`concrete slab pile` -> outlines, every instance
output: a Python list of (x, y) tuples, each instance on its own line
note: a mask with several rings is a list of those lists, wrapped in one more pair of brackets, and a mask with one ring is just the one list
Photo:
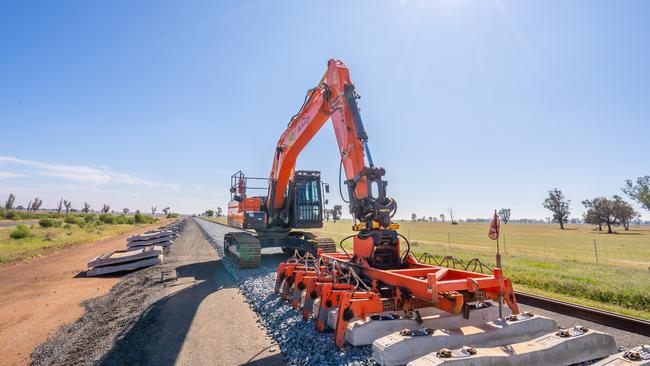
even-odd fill
[(164, 250), (168, 247), (184, 228), (185, 224), (184, 219), (172, 224), (161, 226), (158, 230), (150, 231), (144, 234), (129, 237), (127, 240), (127, 249), (102, 254), (94, 258), (87, 263), (89, 268), (86, 274), (88, 276), (95, 276), (119, 272), (128, 271), (151, 266), (162, 263), (164, 256)]

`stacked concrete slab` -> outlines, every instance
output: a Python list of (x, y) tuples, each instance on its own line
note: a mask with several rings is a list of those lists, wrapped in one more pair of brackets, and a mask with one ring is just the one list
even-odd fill
[(117, 272), (133, 270), (150, 266), (162, 263), (163, 259), (163, 247), (159, 246), (148, 246), (135, 250), (126, 251), (128, 250), (115, 251), (111, 253), (103, 254), (88, 262), (89, 269), (86, 273), (87, 276), (95, 276)]
[(127, 240), (127, 246), (128, 250), (136, 250), (146, 246), (155, 245), (166, 247), (172, 243), (176, 238), (178, 234), (171, 230), (158, 230), (156, 231), (150, 231), (146, 233), (129, 237)]
[(86, 273), (87, 276), (95, 276), (138, 269), (147, 267), (159, 264), (163, 262), (165, 248), (167, 248), (179, 234), (185, 226), (185, 221), (183, 220), (169, 225), (159, 227), (158, 230), (149, 231), (143, 234), (132, 236), (127, 239), (127, 249), (102, 254), (88, 262), (89, 269)]
[(486, 366), (509, 365), (543, 366), (550, 365), (573, 365), (603, 358), (615, 353), (617, 349), (614, 338), (607, 334), (577, 326), (571, 329), (558, 331), (540, 336), (534, 339), (495, 347), (485, 347), (477, 348), (466, 346), (455, 349), (442, 349), (428, 354), (408, 363), (407, 366), (437, 366), (442, 365), (465, 366), (475, 365)]

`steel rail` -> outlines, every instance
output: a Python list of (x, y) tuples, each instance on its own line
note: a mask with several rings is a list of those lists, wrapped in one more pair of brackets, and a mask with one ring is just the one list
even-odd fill
[(546, 310), (596, 323), (618, 329), (645, 336), (650, 336), (650, 322), (642, 319), (627, 316), (593, 308), (570, 303), (516, 291), (515, 295), (518, 303), (540, 308)]

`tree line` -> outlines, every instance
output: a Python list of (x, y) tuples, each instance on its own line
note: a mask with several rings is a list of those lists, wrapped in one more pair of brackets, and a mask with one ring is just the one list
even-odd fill
[[(28, 202), (27, 207), (24, 207), (20, 205), (16, 206), (16, 196), (11, 192), (4, 203), (4, 210), (3, 214), (6, 218), (10, 218), (16, 216), (14, 210), (25, 211), (28, 213), (35, 213), (42, 207), (43, 201), (38, 196)], [(72, 202), (68, 200), (61, 198), (58, 202), (55, 210), (59, 216), (63, 213), (67, 216), (71, 212), (80, 212), (86, 214), (91, 212), (92, 208), (91, 204), (87, 202), (83, 202), (83, 206), (78, 210), (72, 208)], [(111, 212), (111, 206), (108, 204), (103, 204), (100, 212), (104, 214)], [(166, 217), (171, 215), (170, 207), (166, 207), (162, 210)], [(158, 207), (154, 206), (151, 209), (151, 214), (155, 215)], [(130, 212), (130, 208), (123, 208), (122, 211), (125, 215)], [(136, 214), (140, 214), (140, 210), (136, 210)]]
[[(623, 226), (624, 230), (629, 230), (630, 223), (642, 216), (633, 207), (620, 196), (615, 194), (610, 198), (601, 196), (590, 199), (581, 200), (582, 205), (587, 209), (583, 216), (584, 222), (590, 224), (597, 226), (599, 231), (602, 231), (605, 225), (609, 234), (614, 232), (612, 227), (617, 226)], [(564, 226), (569, 220), (571, 200), (566, 199), (564, 194), (559, 188), (555, 188), (548, 191), (548, 196), (543, 203), (543, 207), (552, 212), (552, 221), (559, 224), (562, 230)], [(637, 202), (645, 209), (650, 211), (650, 176), (642, 176), (635, 180), (627, 179), (621, 190), (625, 194), (632, 200)]]

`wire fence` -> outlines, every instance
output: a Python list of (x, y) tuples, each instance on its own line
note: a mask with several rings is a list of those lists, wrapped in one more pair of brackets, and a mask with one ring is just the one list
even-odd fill
[[(650, 266), (650, 236), (644, 241), (637, 238), (607, 238), (603, 240), (585, 237), (575, 238), (561, 238), (538, 235), (511, 233), (501, 234), (498, 243), (501, 254), (544, 259), (553, 259), (621, 264), (635, 266)], [(447, 249), (455, 252), (460, 251), (486, 255), (495, 253), (497, 249), (497, 242), (490, 239), (485, 235), (457, 232), (434, 232), (420, 233), (407, 230), (405, 235), (416, 249), (425, 249), (432, 246), (441, 249)]]

